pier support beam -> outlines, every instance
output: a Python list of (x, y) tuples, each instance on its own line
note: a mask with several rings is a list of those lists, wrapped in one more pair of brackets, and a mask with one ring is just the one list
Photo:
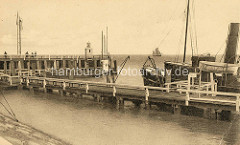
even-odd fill
[(65, 96), (66, 94), (67, 93), (63, 90), (58, 90), (58, 91), (60, 95), (61, 96)]
[(46, 72), (48, 69), (48, 64), (47, 60), (44, 60), (44, 66)]
[(181, 106), (179, 105), (172, 105), (173, 107), (173, 114), (175, 114), (180, 115), (181, 113)]
[(46, 89), (47, 93), (53, 93), (53, 89), (50, 89), (48, 88)]
[(34, 93), (34, 88), (31, 86), (29, 86), (29, 91), (32, 93)]
[(102, 99), (101, 95), (97, 94), (94, 94), (93, 96), (95, 101), (96, 100), (97, 102), (101, 102), (102, 100)]
[(221, 117), (221, 110), (219, 110), (211, 108), (205, 108), (204, 110), (203, 108), (203, 113), (202, 117), (204, 118), (211, 119), (220, 119)]
[(28, 76), (31, 76), (32, 72), (31, 74), (30, 70), (31, 72), (30, 67), (30, 61), (27, 61), (27, 64)]
[(15, 76), (15, 66), (14, 61), (10, 61), (9, 67), (10, 73), (11, 76)]
[(119, 110), (124, 108), (124, 99), (121, 97), (116, 97), (116, 109)]
[(41, 71), (42, 67), (41, 69), (41, 61), (37, 60), (36, 62), (38, 73), (39, 76), (42, 76)]
[(21, 85), (18, 85), (18, 90), (23, 90), (23, 85), (19, 84)]
[(18, 76), (22, 76), (22, 70), (23, 66), (22, 68), (23, 64), (22, 65), (23, 61), (19, 60), (18, 63)]
[(145, 109), (149, 109), (150, 108), (149, 101), (149, 92), (148, 88), (145, 88)]
[(7, 61), (4, 61), (4, 72), (6, 75), (7, 71)]
[(132, 102), (136, 107), (140, 107), (142, 103), (142, 101), (138, 100), (133, 100)]
[(62, 68), (65, 69), (66, 69), (66, 60), (63, 59), (62, 62)]

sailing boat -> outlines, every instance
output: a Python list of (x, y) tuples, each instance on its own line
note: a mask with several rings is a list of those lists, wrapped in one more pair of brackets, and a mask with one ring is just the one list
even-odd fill
[(151, 55), (156, 56), (161, 56), (161, 51), (160, 53), (159, 48), (156, 48), (153, 52), (153, 54)]

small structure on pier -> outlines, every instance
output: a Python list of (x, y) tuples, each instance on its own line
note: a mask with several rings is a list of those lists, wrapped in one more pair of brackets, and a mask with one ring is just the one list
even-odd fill
[(93, 49), (91, 47), (91, 43), (89, 42), (88, 41), (87, 46), (85, 49), (85, 59), (92, 58), (93, 56)]

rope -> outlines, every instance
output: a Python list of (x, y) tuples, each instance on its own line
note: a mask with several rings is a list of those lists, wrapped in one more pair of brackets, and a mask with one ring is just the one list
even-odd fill
[(217, 53), (216, 52), (215, 59), (223, 47), (225, 43), (224, 41), (220, 48), (218, 52)]
[[(167, 37), (169, 34), (173, 29), (171, 29), (172, 28), (177, 24), (172, 22), (174, 21), (171, 20), (173, 20), (173, 16), (175, 16), (175, 14), (178, 9), (180, 4), (179, 5), (180, 2), (180, 0), (178, 4), (175, 5), (177, 5), (169, 20), (167, 25), (166, 26), (164, 30), (166, 30), (166, 32), (167, 32), (165, 36), (163, 36), (158, 46), (159, 48), (160, 46)], [(170, 29), (170, 30), (167, 31), (168, 27), (170, 27)], [(172, 25), (174, 26), (171, 26)]]
[(1, 101), (0, 103), (9, 114), (13, 117), (14, 117), (14, 116), (7, 108)]
[(9, 114), (17, 121), (18, 121), (15, 114), (12, 109), (12, 108), (7, 100), (4, 95), (2, 90), (4, 89), (2, 87), (1, 89), (1, 93), (4, 99), (8, 105), (10, 109), (10, 112), (5, 105), (1, 102), (0, 103)]
[[(180, 53), (180, 50), (181, 46), (180, 48), (182, 41), (183, 37), (182, 37), (184, 33), (185, 27), (184, 25), (182, 28), (182, 30), (179, 38), (178, 47), (179, 45), (177, 53), (175, 54), (177, 54), (176, 58), (176, 62), (178, 62)], [(182, 18), (183, 20), (185, 19), (183, 18)]]
[[(122, 71), (126, 63), (128, 61), (128, 59), (130, 59), (130, 56), (127, 57), (120, 66), (122, 66), (121, 69), (116, 77), (114, 81), (114, 83), (116, 82), (117, 79), (117, 80), (120, 74), (120, 75), (122, 70)], [(123, 65), (123, 66), (122, 66)]]
[(7, 100), (4, 95), (2, 90), (1, 89), (1, 93), (4, 99), (8, 105), (10, 109), (10, 110), (15, 118), (16, 118), (16, 116), (12, 109), (12, 108)]

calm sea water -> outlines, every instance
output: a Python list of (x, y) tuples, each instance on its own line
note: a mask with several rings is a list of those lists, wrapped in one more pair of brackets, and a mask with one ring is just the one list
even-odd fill
[[(156, 107), (151, 110), (144, 110), (126, 102), (124, 110), (118, 112), (112, 104), (104, 103), (98, 103), (88, 99), (79, 99), (68, 97), (62, 97), (56, 94), (32, 93), (28, 91), (23, 91), (14, 90), (12, 91), (5, 91), (4, 93), (12, 107), (18, 119), (23, 122), (43, 131), (68, 142), (75, 145), (166, 145), (193, 145), (202, 144), (206, 145), (225, 144), (240, 144), (240, 129), (239, 125), (240, 121), (238, 117), (231, 122), (215, 120), (211, 120), (190, 116), (178, 115), (159, 111)], [(116, 83), (132, 84), (135, 85), (144, 85), (141, 76), (126, 76), (120, 76)], [(127, 62), (126, 67), (128, 67), (140, 69), (148, 56), (131, 56), (131, 60)], [(169, 56), (165, 57), (159, 57), (155, 59), (159, 67), (163, 66), (163, 60), (175, 60), (175, 56)], [(124, 60), (126, 56), (115, 56), (119, 63)], [(7, 113), (1, 106), (1, 112), (7, 114)], [(106, 81), (100, 78), (96, 81)], [(1, 97), (1, 101), (4, 102), (4, 101)]]

